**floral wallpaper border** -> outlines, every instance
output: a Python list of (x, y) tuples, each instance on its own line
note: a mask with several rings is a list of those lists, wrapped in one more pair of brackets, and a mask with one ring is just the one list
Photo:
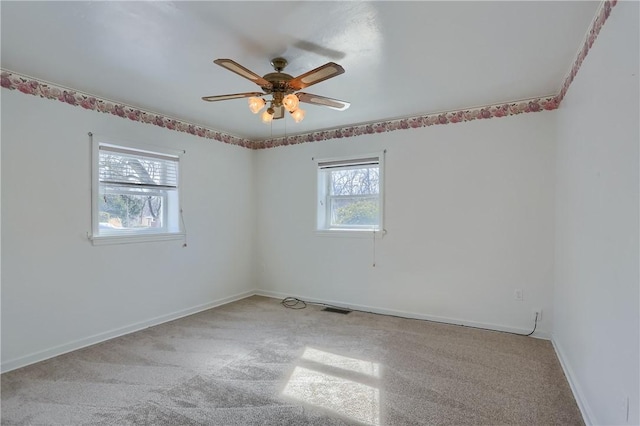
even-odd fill
[(259, 141), (253, 141), (237, 137), (190, 123), (149, 112), (123, 104), (101, 99), (95, 96), (47, 83), (6, 70), (0, 70), (0, 83), (3, 88), (58, 101), (91, 110), (107, 113), (139, 122), (152, 124), (161, 127), (252, 149), (260, 149), (340, 138), (344, 138), (411, 128), (425, 127), (438, 124), (445, 124), (513, 115), (529, 112), (552, 110), (558, 108), (557, 96), (531, 99), (518, 102), (484, 106), (478, 108), (377, 122), (272, 139)]
[(253, 141), (176, 119), (167, 117), (130, 106), (106, 100), (74, 90), (61, 87), (0, 68), (0, 81), (2, 88), (19, 91), (23, 93), (55, 100), (87, 109), (111, 114), (139, 122), (152, 124), (160, 127), (251, 149), (263, 149), (309, 142), (352, 137), (398, 130), (424, 127), (515, 115), (523, 113), (557, 109), (568, 90), (585, 58), (618, 0), (604, 0), (599, 8), (591, 27), (569, 73), (564, 80), (561, 90), (557, 95), (486, 106), (463, 110), (431, 114), (363, 124), (284, 137), (257, 141)]
[(246, 139), (240, 138), (215, 130), (176, 119), (167, 117), (130, 106), (102, 99), (95, 96), (43, 82), (33, 78), (24, 76), (8, 70), (0, 69), (0, 84), (4, 89), (17, 90), (23, 93), (55, 100), (87, 109), (110, 114), (135, 121), (152, 124), (161, 127), (201, 137), (248, 148), (252, 148), (252, 142)]
[(365, 124), (329, 130), (325, 130), (303, 134), (254, 142), (254, 149), (260, 149), (341, 138), (345, 138), (369, 134), (388, 132), (398, 130), (432, 126), (433, 125), (446, 124), (514, 115), (524, 113), (558, 109), (557, 96), (542, 98), (536, 98), (517, 102), (486, 106), (473, 109), (431, 114), (420, 116), (384, 121)]
[(557, 97), (558, 104), (562, 101), (589, 51), (593, 45), (602, 27), (610, 15), (612, 9), (617, 4), (617, 0), (604, 0), (596, 14), (596, 16), (577, 56), (569, 73), (564, 81), (561, 89)]

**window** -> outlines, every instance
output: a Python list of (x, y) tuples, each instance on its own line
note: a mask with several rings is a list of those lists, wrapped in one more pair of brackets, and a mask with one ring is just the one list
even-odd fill
[(94, 140), (93, 215), (93, 243), (130, 242), (182, 238), (179, 194), (179, 157), (176, 153), (160, 152), (115, 145)]
[(383, 154), (378, 154), (359, 157), (321, 160), (317, 162), (318, 170), (318, 185), (317, 230), (322, 231), (379, 231), (383, 229)]

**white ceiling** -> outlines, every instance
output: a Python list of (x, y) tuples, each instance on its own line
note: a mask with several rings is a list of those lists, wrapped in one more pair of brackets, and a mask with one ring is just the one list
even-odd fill
[[(135, 2), (129, 1), (99, 2), (24, 2), (2, 1), (0, 5), (1, 21), (1, 64), (2, 68), (249, 139), (257, 140), (284, 135), (301, 133), (387, 119), (404, 117), (556, 94), (575, 57), (599, 5), (599, 1), (401, 2)], [(261, 75), (274, 71), (268, 62), (275, 56), (283, 56), (290, 62), (285, 72), (296, 76), (332, 60), (345, 67), (346, 73), (310, 87), (307, 92), (352, 102), (349, 109), (341, 112), (312, 105), (303, 106), (307, 113), (305, 120), (297, 124), (290, 119), (274, 121), (270, 127), (249, 112), (245, 98), (207, 104), (201, 96), (260, 91), (260, 87), (212, 63), (215, 58), (230, 58)]]

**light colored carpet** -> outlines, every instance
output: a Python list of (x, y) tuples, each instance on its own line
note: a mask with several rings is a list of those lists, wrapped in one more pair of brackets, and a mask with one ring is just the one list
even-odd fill
[(191, 425), (333, 425), (356, 424), (388, 425), (471, 424), (582, 424), (581, 415), (549, 341), (443, 324), (355, 312), (345, 315), (320, 311), (322, 307), (311, 305), (302, 310), (285, 309), (278, 300), (255, 296), (3, 374), (1, 380), (2, 424)]

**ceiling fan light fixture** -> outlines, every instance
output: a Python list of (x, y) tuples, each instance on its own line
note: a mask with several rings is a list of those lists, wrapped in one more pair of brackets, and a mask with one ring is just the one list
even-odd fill
[[(273, 120), (285, 119), (285, 110), (289, 112), (295, 123), (302, 122), (305, 116), (305, 111), (299, 108), (299, 103), (308, 103), (343, 111), (351, 105), (347, 102), (302, 92), (300, 90), (344, 73), (344, 69), (339, 65), (333, 62), (329, 62), (317, 68), (295, 77), (282, 72), (287, 65), (287, 60), (280, 57), (272, 59), (271, 63), (275, 72), (261, 76), (230, 59), (215, 59), (214, 63), (256, 84), (261, 88), (263, 93), (259, 92), (248, 92), (222, 95), (206, 96), (201, 98), (205, 101), (212, 102), (243, 98), (247, 98), (249, 108), (253, 114), (263, 111), (260, 117), (263, 123), (270, 124)], [(267, 110), (262, 110), (268, 105)]]
[(298, 97), (294, 94), (288, 94), (283, 98), (282, 103), (285, 108), (288, 112), (292, 113), (293, 112), (297, 109), (299, 102), (299, 101)]
[(271, 107), (266, 110), (263, 113), (261, 117), (263, 123), (268, 124), (272, 122), (275, 111), (272, 107)]
[(266, 102), (262, 98), (258, 97), (251, 97), (248, 99), (249, 109), (250, 109), (252, 113), (256, 114), (265, 106)]
[(296, 123), (298, 123), (302, 121), (304, 119), (305, 115), (305, 111), (301, 109), (296, 109), (295, 111), (291, 112), (292, 117)]

